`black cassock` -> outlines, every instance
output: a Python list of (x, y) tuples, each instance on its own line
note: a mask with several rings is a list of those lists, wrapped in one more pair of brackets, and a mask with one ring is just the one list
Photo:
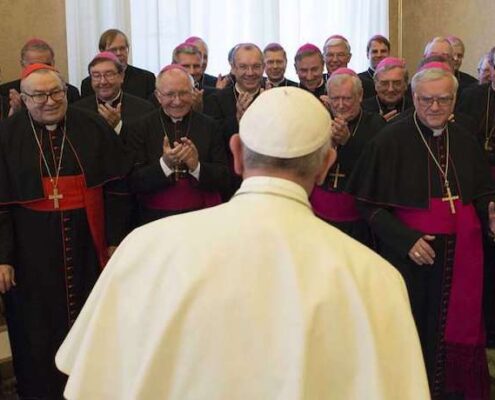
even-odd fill
[[(22, 398), (61, 398), (65, 379), (64, 375), (57, 371), (54, 361), (55, 353), (71, 327), (99, 275), (101, 267), (90, 230), (85, 208), (62, 211), (34, 211), (31, 205), (45, 198), (42, 187), (41, 176), (47, 177), (48, 173), (42, 159), (26, 109), (4, 121), (0, 126), (0, 264), (11, 264), (14, 268), (17, 285), (4, 295), (9, 332), (19, 393)], [(94, 188), (110, 184), (112, 180), (124, 175), (128, 169), (123, 147), (114, 132), (102, 121), (82, 111), (69, 108), (64, 121), (51, 133), (35, 122), (34, 126), (53, 177), (61, 155), (63, 132), (62, 126), (66, 125), (66, 136), (59, 177), (83, 174), (87, 187)], [(110, 209), (117, 218), (106, 227), (108, 244), (116, 245), (115, 238), (121, 236), (118, 215), (120, 196), (105, 192), (105, 208)]]
[[(361, 113), (348, 124), (351, 136), (345, 145), (339, 145), (337, 148), (337, 159), (329, 171), (325, 179), (324, 183), (315, 190), (322, 190), (328, 192), (333, 192), (342, 194), (354, 167), (367, 143), (372, 139), (385, 124), (385, 120), (378, 115), (364, 111)], [(362, 243), (372, 247), (372, 240), (369, 228), (367, 222), (361, 218), (352, 221), (332, 220), (325, 217), (325, 213), (320, 211), (314, 200), (314, 192), (310, 199), (316, 214), (328, 222)], [(353, 203), (354, 199), (339, 199), (339, 202), (347, 200)], [(328, 204), (331, 210), (336, 206)], [(339, 219), (340, 216), (335, 216)]]
[[(424, 354), (432, 396), (437, 399), (445, 390), (446, 368), (456, 368), (446, 362), (445, 331), (453, 271), (453, 264), (456, 235), (423, 232), (407, 226), (397, 218), (397, 214), (404, 211), (429, 210), (431, 200), (445, 197), (442, 177), (420, 136), (414, 122), (414, 114), (409, 114), (387, 125), (368, 145), (354, 169), (347, 190), (359, 200), (358, 205), (379, 241), (379, 252), (401, 272), (406, 283)], [(453, 195), (459, 195), (463, 205), (473, 204), (483, 232), (487, 231), (487, 214), (488, 202), (494, 198), (495, 189), (490, 179), (488, 165), (473, 135), (454, 122), (448, 124), (450, 155), (448, 178)], [(477, 390), (484, 391), (487, 375), (483, 344), (479, 346), (466, 348), (467, 361), (463, 367), (471, 370), (471, 375), (463, 369), (462, 376)], [(409, 258), (408, 253), (417, 240), (427, 233), (434, 234), (436, 239), (430, 243), (436, 254), (434, 266), (418, 266)], [(418, 120), (418, 125), (439, 163), (445, 168), (446, 132), (437, 137)], [(481, 293), (478, 297), (477, 321), (481, 321)]]
[(140, 225), (160, 218), (192, 210), (185, 207), (174, 211), (147, 207), (146, 202), (147, 196), (156, 194), (167, 190), (176, 184), (174, 173), (167, 177), (160, 164), (160, 159), (163, 154), (163, 143), (165, 131), (171, 145), (182, 137), (188, 137), (195, 145), (199, 154), (200, 170), (199, 181), (187, 176), (200, 191), (209, 192), (223, 192), (229, 187), (229, 173), (226, 155), (223, 142), (216, 122), (205, 115), (192, 111), (181, 120), (175, 123), (160, 108), (134, 124), (130, 124), (122, 134), (125, 142), (135, 155), (135, 166), (129, 178), (129, 184), (132, 192), (137, 195), (140, 206)]
[(362, 83), (363, 89), (363, 100), (370, 98), (376, 95), (376, 91), (373, 77), (375, 72), (370, 66), (367, 70), (359, 73), (358, 76)]

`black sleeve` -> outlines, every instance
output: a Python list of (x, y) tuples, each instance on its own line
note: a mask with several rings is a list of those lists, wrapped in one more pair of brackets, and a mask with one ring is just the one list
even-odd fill
[(359, 211), (367, 221), (373, 231), (381, 241), (389, 247), (395, 250), (400, 256), (407, 257), (408, 253), (413, 246), (424, 234), (415, 230), (409, 228), (399, 221), (392, 213), (390, 209), (374, 205), (370, 203), (357, 200), (356, 202)]
[(220, 96), (218, 95), (222, 92), (218, 92), (211, 95), (206, 98), (204, 104), (203, 113), (211, 117), (216, 120), (219, 124), (222, 135), (226, 144), (228, 144), (231, 136), (239, 131), (239, 125), (235, 113), (235, 109), (233, 115), (227, 115), (221, 104)]
[(14, 267), (14, 237), (13, 226), (10, 212), (8, 206), (0, 206), (0, 264), (8, 264)]
[(199, 186), (207, 190), (217, 190), (222, 192), (229, 187), (230, 177), (230, 173), (224, 144), (222, 140), (221, 134), (217, 125), (215, 127), (212, 131), (212, 138), (207, 161), (200, 161), (201, 165), (200, 169)]
[(81, 97), (83, 98), (94, 94), (94, 92), (91, 86), (90, 79), (91, 78), (87, 77), (81, 82)]
[(134, 200), (127, 187), (127, 179), (120, 179), (112, 181), (106, 183), (104, 187), (105, 219), (105, 226), (107, 242), (109, 246), (118, 246), (127, 234), (131, 231), (132, 227), (134, 207)]
[(122, 134), (128, 150), (132, 152), (134, 160), (134, 166), (128, 178), (128, 182), (131, 193), (147, 193), (166, 188), (174, 183), (172, 176), (167, 177), (163, 171), (160, 164), (160, 158), (156, 156), (156, 159), (151, 160), (148, 155), (145, 135), (147, 130), (145, 121), (138, 121), (140, 122), (128, 125)]

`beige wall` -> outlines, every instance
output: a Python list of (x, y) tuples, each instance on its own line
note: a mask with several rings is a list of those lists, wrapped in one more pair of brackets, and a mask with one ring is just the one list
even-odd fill
[[(435, 36), (445, 36), (451, 34), (458, 36), (463, 40), (466, 46), (466, 54), (461, 70), (475, 75), (477, 64), (481, 55), (495, 45), (495, 25), (492, 20), (495, 13), (495, 0), (472, 0), (468, 1), (456, 0), (390, 0), (390, 30), (392, 38), (396, 40), (393, 44), (395, 51), (399, 48), (398, 38), (400, 30), (400, 22), (402, 22), (402, 56), (407, 60), (409, 72), (414, 72), (421, 57), (426, 42)], [(402, 4), (402, 15), (399, 15), (399, 9)], [(392, 34), (396, 34), (395, 39)]]
[(45, 40), (54, 48), (56, 64), (64, 76), (67, 76), (67, 61), (65, 15), (65, 0), (0, 0), (1, 29), (0, 40), (0, 56), (1, 82), (6, 82), (18, 78), (20, 70), (19, 60), (21, 47), (30, 38), (37, 37)]

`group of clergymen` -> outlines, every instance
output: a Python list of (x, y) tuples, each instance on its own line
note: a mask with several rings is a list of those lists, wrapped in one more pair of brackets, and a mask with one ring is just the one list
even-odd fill
[(493, 235), (495, 228), (495, 188), (491, 171), (495, 171), (495, 93), (492, 82), (495, 48), (484, 58), (490, 77), (480, 73), (480, 81), (460, 71), (465, 46), (458, 37), (434, 38), (425, 47), (424, 58), (409, 86), (405, 60), (390, 56), (390, 42), (380, 34), (368, 40), (369, 69), (359, 74), (346, 67), (351, 57), (350, 42), (340, 35), (329, 36), (322, 50), (310, 43), (298, 48), (294, 61), (299, 84), (284, 77), (288, 59), (282, 46), (272, 43), (263, 50), (251, 43), (238, 44), (229, 52), (230, 74), (216, 78), (205, 73), (209, 49), (202, 39), (192, 36), (173, 50), (172, 62), (157, 75), (128, 64), (129, 43), (124, 33), (113, 28), (100, 35), (99, 52), (88, 65), (89, 76), (82, 81), (80, 98), (78, 89), (64, 82), (55, 67), (53, 49), (41, 39), (29, 40), (21, 50), (22, 79), (0, 85), (2, 122), (0, 126), (0, 289), (4, 295), (19, 395), (28, 398), (60, 397), (66, 378), (55, 368), (54, 355), (75, 320), (106, 262), (124, 237), (135, 227), (167, 216), (210, 207), (229, 200), (242, 181), (234, 172), (229, 140), (239, 129), (239, 122), (254, 100), (264, 91), (277, 87), (295, 86), (314, 94), (332, 115), (332, 142), (338, 154), (322, 185), (315, 187), (309, 198), (315, 214), (379, 253), (398, 269), (405, 280), (423, 352), (432, 397), (441, 398), (447, 393), (469, 399), (488, 398), (489, 384), (485, 350), (488, 333), (495, 331), (492, 319), (482, 317), (493, 313)]

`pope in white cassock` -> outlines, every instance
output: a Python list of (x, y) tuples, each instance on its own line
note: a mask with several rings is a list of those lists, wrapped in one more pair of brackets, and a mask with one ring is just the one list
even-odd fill
[(429, 395), (420, 347), (402, 277), (392, 266), (367, 248), (314, 216), (307, 198), (314, 184), (322, 181), (336, 154), (330, 146), (330, 116), (314, 95), (297, 88), (283, 87), (265, 91), (253, 102), (240, 121), (240, 134), (232, 137), (231, 144), (236, 170), (245, 180), (230, 202), (213, 208), (160, 220), (141, 227), (129, 235), (113, 255), (56, 358), (57, 367), (70, 376), (64, 395), (69, 399), (275, 400), (428, 399)]

